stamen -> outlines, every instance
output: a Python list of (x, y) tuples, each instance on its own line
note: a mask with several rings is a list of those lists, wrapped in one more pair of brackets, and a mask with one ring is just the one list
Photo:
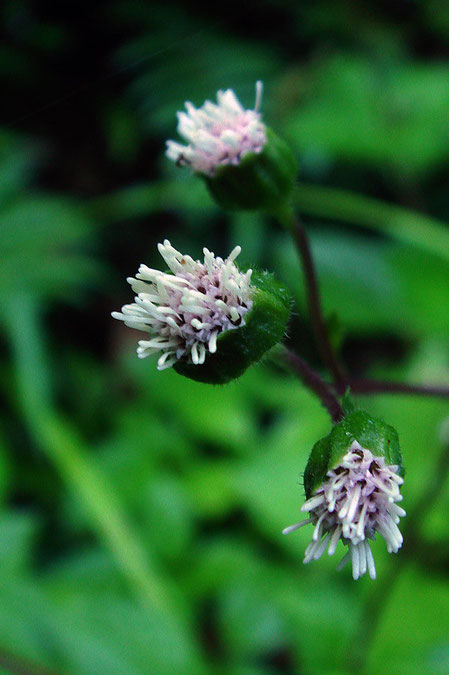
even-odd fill
[(341, 571), (349, 561), (351, 557), (351, 553), (348, 551), (342, 559), (337, 566), (337, 571)]
[(327, 533), (324, 538), (323, 538), (319, 544), (319, 545), (315, 551), (314, 556), (313, 555), (314, 560), (318, 560), (321, 557), (325, 550), (327, 546), (329, 537), (329, 533)]
[(338, 543), (340, 539), (341, 530), (341, 526), (337, 526), (332, 535), (328, 550), (328, 555), (331, 556), (335, 553)]
[(319, 518), (316, 524), (312, 538), (316, 541), (320, 539), (321, 535), (322, 525), (323, 520), (326, 516), (326, 512), (323, 512), (321, 516)]
[(360, 492), (361, 494), (361, 488), (360, 483), (357, 483), (352, 496), (350, 502), (349, 508), (347, 514), (347, 520), (352, 521), (359, 502)]
[(208, 345), (210, 353), (214, 353), (216, 352), (217, 344), (217, 332), (212, 332), (209, 341), (209, 345)]
[(366, 544), (363, 540), (362, 542), (358, 544), (359, 558), (359, 576), (362, 576), (366, 573), (367, 567)]
[(371, 578), (371, 579), (375, 580), (376, 578), (376, 569), (374, 560), (372, 552), (368, 541), (366, 541), (365, 544), (365, 550), (368, 569), (369, 574)]
[(325, 499), (324, 495), (319, 495), (313, 497), (307, 501), (305, 503), (301, 508), (301, 511), (305, 512), (309, 511), (313, 511), (316, 507), (322, 504), (325, 500)]
[(359, 546), (357, 545), (349, 544), (350, 548), (351, 555), (352, 561), (352, 569), (353, 579), (356, 580), (360, 577), (360, 565)]
[(263, 91), (263, 85), (262, 81), (257, 81), (256, 84), (256, 91), (255, 106), (254, 108), (255, 112), (258, 112), (260, 108), (262, 99)]
[(312, 522), (312, 521), (311, 517), (307, 519), (299, 522), (293, 525), (287, 527), (282, 530), (282, 535), (286, 535), (294, 531), (299, 529), (305, 525), (306, 525)]

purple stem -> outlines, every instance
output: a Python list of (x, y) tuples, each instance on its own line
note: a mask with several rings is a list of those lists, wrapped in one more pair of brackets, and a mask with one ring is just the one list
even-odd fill
[(334, 424), (338, 422), (345, 416), (343, 410), (336, 396), (333, 392), (329, 384), (324, 381), (304, 360), (288, 348), (284, 347), (284, 357), (286, 362), (294, 371), (308, 388), (316, 394), (321, 401), (323, 405), (328, 411)]
[(328, 333), (322, 310), (318, 281), (309, 241), (306, 231), (301, 221), (296, 217), (291, 216), (289, 223), (289, 228), (297, 247), (303, 268), (306, 285), (307, 301), (311, 324), (315, 337), (322, 361), (331, 374), (335, 385), (339, 388), (345, 386), (345, 379), (344, 372), (337, 359), (335, 352), (329, 339)]
[(438, 397), (449, 397), (449, 387), (441, 385), (432, 385), (410, 384), (406, 383), (385, 381), (373, 379), (355, 378), (348, 377), (344, 385), (337, 387), (337, 391), (343, 395), (346, 387), (350, 387), (352, 393), (357, 394), (371, 394), (394, 393), (412, 394)]

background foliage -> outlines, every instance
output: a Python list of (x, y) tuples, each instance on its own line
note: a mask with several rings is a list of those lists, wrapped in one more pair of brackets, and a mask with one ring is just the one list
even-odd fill
[(329, 422), (323, 409), (293, 378), (268, 363), (251, 370), (237, 382), (221, 388), (199, 385), (134, 358), (136, 335), (110, 319), (109, 312), (131, 299), (124, 280), (142, 261), (157, 267), (156, 242), (167, 235), (177, 248), (198, 256), (204, 244), (222, 256), (239, 242), (247, 262), (272, 269), (294, 290), (297, 304), (289, 333), (290, 344), (319, 367), (305, 312), (303, 282), (289, 240), (265, 217), (219, 213), (199, 183), (164, 159), (164, 140), (175, 135), (175, 113), (187, 98), (199, 105), (219, 88), (233, 87), (245, 105), (252, 106), (255, 79), (265, 81), (264, 116), (293, 145), (301, 166), (295, 199), (312, 237), (326, 309), (340, 337), (343, 358), (350, 372), (414, 381), (449, 382), (449, 67), (449, 5), (445, 0), (350, 1), (227, 3), (224, 8), (125, 0), (53, 3), (7, 0), (1, 6), (0, 76), (2, 80), (0, 147), (0, 388), (3, 412), (0, 431), (0, 661), (5, 672), (132, 673), (344, 673), (363, 668), (369, 673), (441, 673), (449, 671), (449, 556), (447, 459), (447, 401), (389, 395), (359, 401), (398, 428), (407, 471), (403, 503), (409, 514), (406, 545), (397, 556), (388, 556), (381, 541), (374, 546), (379, 580), (352, 582), (348, 569), (337, 575), (333, 558), (304, 567), (301, 561), (310, 532), (281, 537), (281, 528), (297, 520), (303, 497), (301, 474), (314, 441), (328, 432)]

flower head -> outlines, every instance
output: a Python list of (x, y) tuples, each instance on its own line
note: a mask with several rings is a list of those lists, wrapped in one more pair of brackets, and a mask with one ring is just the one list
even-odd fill
[(113, 312), (112, 317), (123, 321), (127, 326), (150, 333), (150, 339), (139, 341), (137, 351), (139, 357), (143, 358), (159, 352), (158, 369), (162, 370), (171, 367), (181, 359), (195, 365), (204, 364), (207, 353), (214, 354), (217, 349), (217, 338), (222, 332), (241, 327), (245, 322), (245, 316), (252, 306), (251, 291), (251, 269), (244, 273), (240, 272), (234, 262), (242, 249), (236, 246), (226, 260), (216, 256), (204, 247), (204, 262), (196, 261), (187, 255), (183, 255), (166, 240), (157, 247), (171, 272), (166, 273), (141, 265), (135, 278), (127, 278), (136, 295), (134, 303), (123, 306), (121, 312)]
[(311, 542), (305, 552), (304, 564), (321, 557), (327, 547), (329, 556), (334, 554), (340, 539), (350, 548), (338, 566), (340, 570), (351, 558), (353, 578), (357, 579), (368, 571), (371, 578), (376, 579), (376, 568), (368, 539), (374, 540), (376, 532), (380, 533), (385, 540), (388, 552), (396, 553), (402, 545), (403, 539), (397, 525), (401, 516), (405, 516), (405, 511), (395, 503), (402, 500), (399, 489), (404, 480), (398, 475), (398, 465), (386, 465), (384, 456), (374, 456), (370, 450), (362, 448), (358, 441), (354, 441), (338, 465), (327, 472), (325, 479), (300, 509), (304, 512), (309, 512), (309, 518), (284, 529), (282, 533), (287, 534), (309, 523), (315, 526)]
[(178, 132), (189, 144), (184, 145), (171, 140), (167, 141), (167, 157), (180, 165), (190, 166), (193, 171), (212, 177), (219, 166), (238, 165), (243, 157), (249, 153), (261, 153), (266, 141), (266, 131), (259, 112), (262, 94), (262, 81), (256, 82), (256, 100), (254, 110), (245, 110), (238, 100), (233, 90), (217, 91), (217, 104), (207, 101), (197, 110), (190, 101), (185, 103), (187, 112), (178, 112)]
[(189, 101), (185, 104), (187, 112), (178, 112), (178, 132), (187, 142), (187, 146), (172, 140), (167, 141), (166, 156), (180, 166), (188, 166), (203, 179), (216, 202), (225, 209), (238, 210), (259, 210), (276, 214), (285, 211), (285, 206), (290, 200), (297, 172), (297, 163), (290, 147), (269, 128), (263, 124), (259, 110), (262, 94), (262, 84), (259, 80), (256, 84), (256, 102), (253, 110), (244, 110), (232, 89), (217, 92), (217, 104), (207, 101), (197, 110)]

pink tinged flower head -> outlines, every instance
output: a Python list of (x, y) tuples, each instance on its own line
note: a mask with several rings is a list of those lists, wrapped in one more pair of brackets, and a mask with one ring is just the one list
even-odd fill
[(178, 132), (188, 144), (184, 145), (171, 140), (167, 141), (167, 157), (180, 165), (190, 166), (193, 171), (212, 177), (217, 167), (225, 165), (238, 165), (243, 157), (249, 153), (260, 153), (266, 142), (266, 131), (259, 112), (262, 94), (262, 82), (256, 82), (256, 101), (254, 110), (245, 110), (238, 100), (233, 90), (217, 91), (217, 104), (207, 101), (197, 110), (190, 101), (185, 103), (187, 112), (178, 112)]
[(327, 473), (326, 479), (313, 495), (302, 507), (300, 511), (309, 512), (309, 518), (283, 530), (284, 535), (310, 523), (314, 525), (312, 540), (305, 551), (304, 564), (321, 557), (327, 548), (329, 556), (334, 554), (340, 539), (348, 546), (349, 550), (338, 566), (339, 571), (351, 559), (353, 578), (357, 579), (368, 571), (371, 578), (376, 579), (376, 569), (369, 542), (374, 539), (377, 532), (383, 536), (389, 553), (396, 553), (402, 545), (403, 539), (398, 527), (399, 519), (407, 514), (397, 503), (402, 500), (399, 489), (404, 480), (398, 475), (398, 466), (387, 466), (383, 457), (374, 457), (372, 453), (354, 441), (346, 455), (342, 459), (341, 464)]
[(136, 278), (127, 279), (136, 295), (133, 303), (122, 307), (122, 311), (111, 313), (114, 318), (124, 321), (125, 325), (149, 333), (151, 339), (139, 341), (137, 351), (139, 358), (145, 358), (153, 354), (159, 354), (158, 369), (162, 370), (172, 366), (182, 358), (195, 365), (204, 364), (207, 353), (215, 353), (217, 349), (217, 337), (224, 331), (241, 327), (245, 322), (244, 317), (253, 305), (250, 295), (252, 269), (242, 274), (234, 263), (241, 250), (239, 246), (235, 247), (226, 260), (216, 256), (207, 249), (203, 248), (204, 262), (193, 260), (189, 255), (183, 255), (166, 240), (157, 247), (171, 274), (140, 265)]

